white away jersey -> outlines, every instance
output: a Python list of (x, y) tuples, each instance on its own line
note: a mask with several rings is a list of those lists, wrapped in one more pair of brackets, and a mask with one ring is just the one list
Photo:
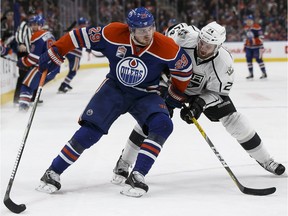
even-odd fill
[(233, 84), (234, 78), (234, 70), (232, 66), (233, 62), (233, 59), (230, 53), (222, 47), (220, 47), (217, 54), (207, 59), (203, 60), (197, 57), (197, 53), (196, 49), (198, 38), (199, 30), (194, 26), (186, 26), (186, 27), (179, 29), (173, 34), (170, 37), (179, 45), (184, 48), (188, 55), (191, 57), (193, 66), (193, 73), (189, 84), (185, 92), (188, 95), (201, 95), (201, 98), (203, 98), (207, 104), (205, 108), (215, 105), (222, 102), (220, 95), (227, 96)]

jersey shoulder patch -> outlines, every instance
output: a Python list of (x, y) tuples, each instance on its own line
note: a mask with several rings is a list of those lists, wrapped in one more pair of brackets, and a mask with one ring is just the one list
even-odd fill
[(109, 24), (103, 28), (103, 35), (105, 39), (111, 43), (120, 44), (130, 44), (130, 36), (129, 29), (127, 24), (119, 23), (120, 22), (115, 22)]
[(199, 32), (200, 32), (198, 28), (194, 26), (187, 26), (187, 27), (180, 29), (179, 29), (177, 33), (173, 35), (173, 39), (179, 46), (187, 48), (195, 48), (196, 46), (197, 45)]

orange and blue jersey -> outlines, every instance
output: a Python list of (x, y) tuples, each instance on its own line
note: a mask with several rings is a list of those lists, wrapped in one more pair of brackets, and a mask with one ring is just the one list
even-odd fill
[(22, 59), (22, 62), (26, 67), (30, 67), (34, 65), (37, 65), (39, 60), (40, 55), (49, 49), (55, 41), (55, 39), (51, 32), (44, 30), (40, 30), (32, 34), (31, 41), (30, 53)]
[[(80, 48), (77, 48), (73, 50), (68, 53), (71, 58), (71, 55), (77, 57), (81, 58), (82, 56), (82, 47), (78, 47)], [(73, 28), (76, 29), (78, 28)]]
[[(23, 81), (20, 92), (20, 97), (19, 102), (21, 103), (30, 102), (34, 91), (38, 88), (39, 83), (41, 75), (41, 74), (37, 72), (39, 71), (38, 64), (41, 53), (42, 54), (48, 50), (52, 45), (55, 41), (55, 39), (51, 32), (43, 30), (40, 30), (33, 33), (31, 38), (31, 42), (30, 53), (26, 56), (21, 58), (21, 61), (24, 66), (29, 67), (29, 70), (25, 76), (23, 80)], [(48, 71), (48, 73), (46, 77), (45, 82), (46, 83), (53, 79), (60, 70), (60, 67), (56, 67), (53, 71)]]
[(172, 81), (176, 88), (183, 92), (189, 83), (192, 72), (192, 67), (191, 60), (184, 50), (179, 47), (173, 40), (155, 31), (153, 40), (150, 45), (143, 47), (135, 46), (131, 38), (128, 25), (115, 22), (103, 27), (101, 26), (95, 27), (91, 26), (72, 30), (52, 45), (57, 47), (62, 56), (74, 49), (85, 47), (85, 48), (101, 52), (106, 56), (110, 64), (110, 70), (106, 77), (117, 82), (119, 87), (123, 90), (135, 94), (140, 95), (144, 93), (157, 91), (161, 74), (165, 67), (168, 67), (171, 73)]
[(245, 47), (248, 48), (258, 48), (263, 47), (263, 43), (260, 37), (263, 35), (262, 29), (260, 25), (256, 23), (254, 23), (254, 24), (250, 26), (246, 25), (244, 26), (244, 30), (246, 33)]
[[(59, 155), (53, 161), (51, 165), (51, 169), (60, 174), (70, 165), (75, 162), (78, 157), (85, 149), (89, 148), (99, 140), (103, 134), (107, 134), (114, 121), (123, 114), (128, 113), (134, 118), (141, 127), (145, 127), (149, 129), (149, 135), (143, 142), (139, 152), (137, 162), (135, 165), (134, 170), (146, 175), (160, 152), (165, 141), (172, 132), (173, 125), (163, 98), (158, 95), (160, 78), (163, 70), (168, 67), (171, 73), (172, 81), (172, 85), (180, 91), (184, 92), (190, 80), (192, 72), (191, 57), (171, 39), (159, 33), (155, 32), (152, 40), (149, 45), (144, 47), (136, 46), (131, 38), (128, 25), (120, 23), (112, 23), (103, 27), (85, 27), (71, 31), (58, 40), (52, 45), (57, 47), (58, 52), (63, 56), (72, 50), (83, 47), (100, 52), (109, 59), (109, 71), (105, 79), (90, 100), (79, 119), (79, 123), (82, 127), (76, 131), (71, 140), (63, 149)], [(76, 149), (76, 144), (79, 151), (75, 153)]]

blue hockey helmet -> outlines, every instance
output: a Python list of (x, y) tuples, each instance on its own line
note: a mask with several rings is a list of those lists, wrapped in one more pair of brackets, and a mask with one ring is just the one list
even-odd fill
[(169, 20), (168, 23), (169, 26), (175, 25), (177, 22), (178, 21), (174, 18), (173, 18)]
[(127, 23), (130, 28), (141, 28), (148, 27), (154, 24), (154, 18), (152, 14), (147, 9), (143, 7), (139, 7), (139, 8), (132, 9), (128, 14), (127, 19), (126, 18)]
[(45, 22), (45, 20), (42, 15), (37, 15), (35, 16), (34, 16), (29, 19), (29, 23), (32, 24), (37, 24), (41, 26), (43, 26)]
[(251, 15), (248, 15), (246, 19), (249, 20), (254, 20), (254, 19), (253, 15), (249, 14)]
[(79, 24), (77, 25), (87, 25), (88, 24), (88, 20), (86, 18), (82, 17), (79, 18), (77, 23)]

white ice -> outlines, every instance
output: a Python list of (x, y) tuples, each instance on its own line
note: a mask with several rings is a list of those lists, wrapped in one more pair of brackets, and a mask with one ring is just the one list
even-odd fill
[[(56, 94), (58, 88), (62, 79), (57, 79), (44, 86), (41, 97), (44, 101), (43, 105), (38, 107), (35, 115), (16, 177), (10, 195), (12, 200), (17, 204), (26, 203), (27, 209), (21, 215), (38, 216), (74, 216), (78, 215), (93, 216), (125, 216), (129, 215), (142, 216), (232, 216), (287, 216), (287, 174), (279, 177), (269, 173), (259, 166), (225, 130), (220, 123), (210, 123), (204, 115), (200, 117), (199, 122), (222, 156), (238, 179), (244, 186), (254, 188), (263, 188), (275, 186), (277, 190), (273, 195), (265, 196), (255, 196), (242, 194), (194, 125), (188, 125), (180, 119), (178, 110), (174, 116), (174, 131), (165, 144), (159, 157), (146, 178), (146, 182), (150, 188), (147, 194), (140, 198), (133, 198), (124, 196), (119, 193), (121, 188), (110, 183), (114, 166), (135, 123), (134, 119), (128, 114), (121, 116), (112, 126), (107, 136), (103, 136), (99, 142), (84, 152), (80, 159), (65, 171), (61, 176), (62, 188), (59, 192), (51, 195), (42, 193), (35, 190), (41, 177), (53, 159), (78, 128), (77, 120), (89, 100), (105, 76), (108, 68), (80, 70), (72, 83), (73, 90), (65, 94)], [(245, 78), (248, 74), (245, 63), (235, 63), (236, 79), (231, 94), (235, 105), (249, 120), (260, 136), (272, 156), (287, 167), (287, 62), (282, 63), (266, 63), (268, 75), (268, 80), (259, 80), (260, 72), (255, 62), (255, 79), (249, 82)], [(6, 189), (24, 133), (30, 113), (21, 113), (10, 103), (1, 107), (1, 199), (3, 199)], [(1, 203), (1, 216), (14, 215)]]

